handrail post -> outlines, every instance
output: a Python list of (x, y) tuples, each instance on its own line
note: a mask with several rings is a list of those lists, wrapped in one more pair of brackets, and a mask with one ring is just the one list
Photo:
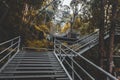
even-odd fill
[[(11, 41), (11, 46), (15, 45), (14, 44), (14, 40)], [(10, 54), (8, 57), (8, 61), (10, 59), (12, 55)]]
[(59, 51), (60, 56), (60, 60), (62, 60), (61, 48), (61, 44), (60, 43), (59, 49), (60, 53)]
[(11, 45), (13, 45), (13, 39), (11, 42)]
[(20, 51), (20, 47), (21, 37), (19, 36), (18, 44), (18, 48), (17, 51), (19, 52)]
[[(74, 64), (72, 60), (71, 61), (71, 65), (74, 70)], [(74, 78), (74, 71), (72, 71), (72, 79), (74, 80), (75, 76)], [(72, 55), (71, 58), (73, 59)]]
[(54, 42), (53, 40), (54, 44), (54, 53), (56, 53), (55, 49), (56, 51), (56, 38), (54, 36)]
[[(11, 47), (13, 45), (14, 41), (13, 39), (11, 42)], [(8, 57), (9, 60), (11, 57), (11, 53)]]

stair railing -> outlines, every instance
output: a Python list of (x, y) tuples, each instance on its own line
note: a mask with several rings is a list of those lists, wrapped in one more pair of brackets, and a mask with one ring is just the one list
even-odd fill
[[(60, 62), (63, 66), (63, 68), (65, 68), (67, 74), (69, 74), (71, 76), (72, 80), (87, 80), (85, 79), (90, 80), (102, 80), (100, 79), (105, 80), (118, 80), (118, 79), (103, 69), (92, 62), (83, 56), (71, 49), (70, 48), (59, 41), (55, 39), (54, 40), (54, 53), (57, 57)], [(65, 51), (67, 50), (65, 49), (69, 50), (69, 53)], [(77, 55), (75, 56), (68, 56), (70, 55)], [(62, 56), (65, 55), (67, 56)]]
[(20, 47), (20, 45), (21, 39), (19, 35), (18, 37), (16, 37), (7, 41), (0, 43), (0, 73), (12, 59), (20, 50), (19, 51)]

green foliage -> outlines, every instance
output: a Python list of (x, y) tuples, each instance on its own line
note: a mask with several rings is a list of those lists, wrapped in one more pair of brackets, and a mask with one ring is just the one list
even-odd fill
[[(14, 0), (8, 1), (10, 0), (4, 0), (9, 7), (8, 9), (9, 9), (8, 13), (7, 14), (4, 18), (4, 19), (0, 25), (3, 25), (1, 26), (0, 27), (0, 34), (3, 34), (1, 35), (3, 36), (0, 35), (0, 39), (4, 39), (0, 41), (4, 41), (6, 40), (20, 35), (22, 39), (22, 43), (26, 46), (30, 46), (34, 47), (34, 46), (38, 47), (42, 47), (43, 46), (47, 47), (47, 43), (48, 45), (52, 43), (50, 43), (46, 41), (45, 40), (46, 35), (49, 33), (49, 30), (51, 26), (51, 24), (50, 20), (45, 20), (47, 21), (44, 25), (45, 14), (47, 13), (42, 13), (39, 17), (38, 14), (39, 10), (43, 7), (47, 5), (46, 1), (47, 2), (49, 2), (52, 0), (47, 1), (43, 0)], [(2, 12), (6, 11), (4, 9), (5, 6), (0, 6), (0, 12), (2, 15), (1, 10)], [(1, 0), (0, 3), (4, 5)], [(46, 18), (48, 19), (48, 15)], [(39, 44), (38, 46), (36, 45)]]
[[(0, 18), (0, 38), (2, 42), (2, 39), (5, 40), (12, 38), (19, 35), (22, 37), (22, 41), (25, 44), (29, 45), (33, 40), (34, 44), (35, 44), (39, 43), (44, 40), (47, 34), (50, 33), (50, 29), (53, 27), (52, 24), (51, 19), (50, 17), (54, 15), (54, 11), (53, 6), (46, 8), (47, 11), (46, 12), (44, 11), (41, 13), (39, 13), (42, 8), (43, 8), (53, 0), (19, 0), (14, 0), (8, 1), (10, 0), (4, 0), (9, 7), (10, 8), (6, 8), (4, 3), (3, 5), (2, 1), (0, 1), (0, 14), (4, 15), (3, 14), (3, 12), (7, 11), (8, 9), (8, 13), (6, 12), (7, 14), (2, 21)], [(90, 3), (88, 1), (87, 3), (83, 1), (84, 5), (82, 9), (85, 13), (86, 14), (76, 14), (75, 17), (75, 22), (73, 26), (73, 30), (74, 28), (76, 32), (77, 31), (82, 35), (84, 35), (93, 32), (95, 28), (97, 28), (100, 24), (99, 25), (100, 11), (100, 0), (91, 0), (92, 5), (91, 3), (90, 9), (89, 7)], [(66, 24), (63, 28), (59, 29), (61, 33), (65, 33), (70, 27), (70, 25)], [(120, 5), (119, 3), (117, 18), (118, 24), (119, 26), (120, 16)], [(91, 12), (92, 17), (91, 17), (88, 15), (86, 19), (84, 16), (85, 16)], [(89, 8), (90, 10), (88, 11), (84, 10), (85, 8)], [(118, 0), (119, 2), (120, 3), (120, 0)], [(37, 41), (36, 43), (34, 42)], [(79, 2), (78, 4), (80, 4)], [(32, 41), (30, 42), (28, 41)], [(42, 45), (44, 45), (43, 43)], [(57, 10), (57, 7), (56, 8)], [(73, 17), (73, 14), (72, 15)]]
[(94, 27), (93, 27), (91, 22), (89, 21), (84, 21), (78, 17), (77, 19), (76, 17), (75, 23), (73, 29), (79, 33), (80, 33), (81, 36), (88, 34), (94, 31)]
[(70, 27), (70, 23), (66, 23), (61, 29), (60, 31), (61, 33), (65, 33)]
[(41, 32), (41, 30), (44, 34), (44, 35), (49, 32), (49, 31), (46, 25), (38, 25), (40, 26), (35, 25), (35, 27), (34, 25), (35, 31)]

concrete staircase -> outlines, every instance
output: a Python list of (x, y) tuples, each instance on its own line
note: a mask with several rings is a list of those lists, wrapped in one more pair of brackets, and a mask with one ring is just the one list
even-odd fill
[(10, 62), (0, 74), (0, 80), (7, 80), (5, 79), (10, 80), (69, 80), (69, 79), (65, 72), (54, 55), (53, 52), (34, 52), (26, 51), (22, 51), (18, 53)]

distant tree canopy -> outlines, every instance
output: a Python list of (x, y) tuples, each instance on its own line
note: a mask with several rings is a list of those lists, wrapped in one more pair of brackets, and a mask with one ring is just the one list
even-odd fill
[[(22, 43), (27, 46), (27, 44), (29, 47), (30, 43), (28, 44), (28, 42), (30, 42), (39, 40), (41, 40), (37, 42), (39, 42), (43, 40), (45, 39), (45, 37), (49, 31), (51, 23), (49, 19), (47, 18), (49, 18), (43, 10), (40, 16), (39, 13), (40, 13), (40, 9), (44, 8), (45, 6), (49, 4), (52, 0), (44, 1), (46, 0), (10, 0), (12, 1), (6, 0), (0, 0), (0, 15), (1, 13), (0, 18), (0, 42), (10, 39), (16, 36), (19, 36), (19, 34), (22, 38)], [(45, 17), (46, 18), (47, 19), (45, 24), (44, 22)], [(42, 41), (45, 43), (46, 45), (46, 41)], [(5, 14), (7, 15), (4, 15)]]
[[(39, 41), (41, 41), (45, 39), (46, 37), (50, 32), (51, 31), (57, 31), (56, 29), (58, 29), (55, 25), (54, 29), (53, 28), (53, 23), (52, 21), (54, 17), (55, 19), (55, 15), (61, 15), (57, 14), (57, 11), (60, 12), (58, 9), (58, 4), (59, 6), (60, 2), (59, 0), (0, 0), (0, 42), (4, 41), (19, 35), (22, 37), (22, 43), (25, 45), (31, 45), (26, 42), (41, 40)], [(61, 24), (62, 22), (66, 22), (63, 28), (59, 29), (60, 31), (61, 33), (65, 33), (70, 27), (70, 26), (77, 31), (82, 35), (93, 32), (94, 28), (98, 28), (100, 15), (100, 0), (72, 0), (72, 1), (70, 4), (73, 14), (70, 14), (70, 9), (68, 6), (64, 5), (62, 11), (63, 15), (64, 14), (61, 20)], [(118, 19), (117, 18), (118, 23), (116, 24), (119, 24), (120, 19), (120, 4), (117, 10), (119, 12), (117, 13)], [(79, 8), (80, 6), (81, 4), (81, 8)], [(119, 4), (120, 2), (120, 0), (119, 0)], [(52, 27), (52, 30), (51, 29)]]

